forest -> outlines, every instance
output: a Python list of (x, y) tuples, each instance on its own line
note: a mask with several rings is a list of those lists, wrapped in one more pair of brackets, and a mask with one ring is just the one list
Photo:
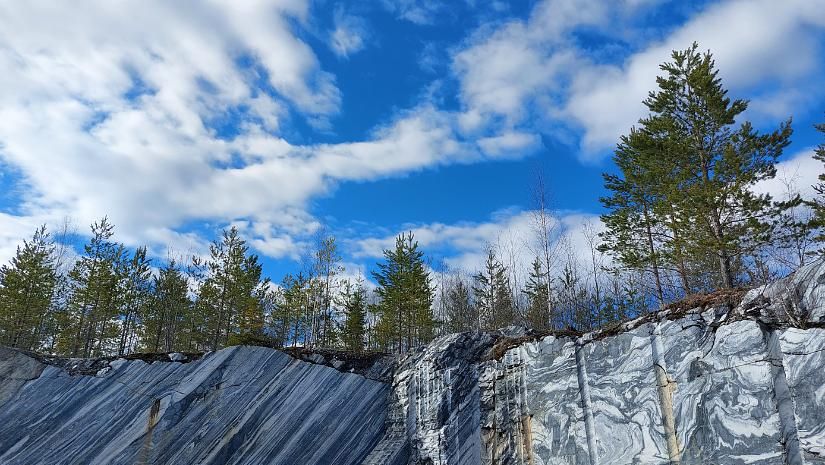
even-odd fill
[[(566, 329), (585, 331), (652, 311), (693, 294), (761, 285), (818, 258), (825, 238), (825, 173), (813, 188), (818, 197), (804, 200), (790, 183), (781, 199), (756, 191), (753, 186), (777, 176), (776, 166), (790, 142), (792, 127), (790, 117), (771, 132), (761, 133), (741, 117), (749, 102), (729, 97), (710, 53), (693, 46), (672, 53), (644, 102), (648, 114), (618, 140), (613, 157), (615, 170), (604, 175), (602, 227), (586, 229), (587, 251), (577, 254), (559, 231), (559, 223), (541, 181), (536, 184), (532, 213), (534, 240), (527, 246), (534, 259), (527, 269), (518, 269), (505, 247), (490, 243), (483, 266), (476, 271), (434, 266), (411, 232), (400, 234), (367, 278), (347, 278), (335, 236), (321, 233), (298, 271), (275, 280), (263, 275), (262, 264), (235, 226), (222, 231), (205, 256), (170, 256), (164, 260), (151, 257), (146, 247), (129, 248), (116, 240), (114, 225), (105, 217), (91, 225), (86, 244), (76, 251), (68, 226), (52, 231), (42, 226), (18, 246), (15, 256), (0, 268), (0, 345), (73, 357), (122, 355), (137, 352), (202, 352), (242, 343), (262, 343), (278, 347), (334, 348), (355, 351), (405, 352), (445, 333), (522, 326), (538, 331)], [(825, 141), (816, 148), (814, 157), (825, 164)], [(816, 127), (825, 137), (825, 123)]]

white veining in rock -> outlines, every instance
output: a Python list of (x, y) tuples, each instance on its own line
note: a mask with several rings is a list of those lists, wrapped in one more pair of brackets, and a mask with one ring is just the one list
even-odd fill
[[(532, 338), (517, 332), (452, 334), (397, 360), (390, 384), (333, 369), (340, 364), (317, 354), (303, 354), (303, 362), (271, 349), (238, 347), (207, 354), (202, 360), (188, 363), (116, 360), (102, 365), (97, 361), (72, 360), (69, 367), (94, 376), (72, 376), (62, 368), (47, 366), (24, 354), (0, 348), (0, 464), (151, 464), (520, 465), (729, 465), (825, 465), (825, 263), (819, 261), (782, 280), (748, 293), (738, 307), (715, 306), (690, 310), (674, 308), (578, 337), (560, 334)], [(374, 364), (367, 373), (389, 373), (387, 364)]]
[[(139, 360), (111, 364), (111, 370), (99, 377), (70, 375), (61, 369), (47, 365), (41, 375), (23, 386), (0, 407), (0, 463), (5, 464), (222, 464), (359, 464), (381, 437), (386, 415), (388, 385), (353, 374), (341, 373), (331, 368), (298, 361), (281, 352), (266, 348), (234, 347), (209, 354), (199, 361), (186, 364), (167, 362), (146, 363)], [(5, 390), (10, 379), (3, 378), (0, 390)], [(3, 356), (0, 368), (10, 362)]]

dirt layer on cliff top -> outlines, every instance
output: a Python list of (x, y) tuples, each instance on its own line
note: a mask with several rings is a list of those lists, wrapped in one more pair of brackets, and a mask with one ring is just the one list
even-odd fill
[(723, 289), (711, 293), (690, 295), (679, 301), (668, 304), (659, 310), (641, 315), (634, 318), (628, 318), (606, 324), (599, 328), (586, 332), (570, 327), (560, 330), (530, 331), (524, 335), (516, 337), (500, 337), (491, 350), (489, 359), (500, 360), (508, 350), (525, 343), (538, 341), (547, 337), (578, 339), (586, 334), (590, 335), (589, 340), (598, 340), (631, 330), (646, 323), (666, 319), (674, 320), (693, 313), (700, 313), (710, 308), (726, 307), (731, 310), (740, 304), (748, 289), (736, 288), (732, 289)]

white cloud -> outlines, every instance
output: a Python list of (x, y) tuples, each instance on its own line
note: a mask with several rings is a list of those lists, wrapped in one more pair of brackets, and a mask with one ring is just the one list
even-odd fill
[[(487, 247), (491, 245), (497, 248), (500, 259), (510, 266), (515, 265), (517, 274), (526, 272), (538, 252), (536, 230), (533, 211), (504, 210), (496, 213), (487, 222), (463, 222), (452, 224), (437, 223), (414, 225), (408, 225), (396, 234), (379, 237), (371, 237), (354, 240), (347, 243), (353, 250), (353, 256), (360, 258), (381, 258), (383, 249), (392, 249), (398, 234), (411, 231), (422, 249), (430, 256), (442, 261), (451, 268), (473, 273), (479, 270), (485, 260)], [(565, 247), (569, 246), (575, 257), (583, 263), (589, 260), (589, 247), (584, 230), (589, 227), (598, 232), (604, 228), (597, 215), (577, 212), (557, 212), (555, 223), (556, 236)], [(560, 265), (564, 257), (559, 256)]]
[[(806, 111), (802, 97), (823, 96), (815, 78), (823, 73), (823, 28), (825, 24), (825, 0), (792, 0), (781, 2), (769, 0), (732, 0), (709, 6), (659, 41), (643, 47), (618, 64), (599, 61), (610, 57), (585, 49), (575, 42), (573, 32), (582, 25), (621, 39), (634, 8), (645, 6), (643, 1), (616, 3), (546, 0), (537, 4), (527, 20), (513, 20), (495, 28), (483, 28), (453, 55), (453, 70), (460, 82), (464, 113), (460, 120), (465, 131), (472, 132), (493, 125), (510, 127), (537, 121), (537, 130), (542, 130), (542, 119), (554, 131), (559, 125), (581, 131), (581, 157), (586, 160), (598, 159), (646, 112), (641, 102), (654, 87), (659, 64), (668, 60), (672, 50), (685, 48), (697, 40), (703, 49), (712, 49), (725, 83), (737, 97), (751, 91), (756, 93), (748, 117), (760, 120), (788, 116), (791, 109)], [(765, 93), (766, 86), (777, 90)]]
[(775, 178), (762, 181), (754, 187), (753, 192), (769, 194), (776, 200), (787, 200), (789, 195), (798, 194), (807, 200), (813, 200), (817, 195), (812, 187), (819, 182), (818, 175), (823, 172), (823, 166), (821, 162), (813, 158), (814, 148), (807, 148), (780, 162), (776, 166), (777, 174)]
[(355, 16), (346, 13), (340, 5), (335, 9), (334, 16), (334, 28), (330, 34), (329, 42), (330, 47), (336, 55), (342, 58), (346, 58), (352, 54), (361, 50), (366, 46), (365, 42), (368, 38), (368, 34), (366, 26), (363, 20)]
[[(106, 213), (117, 226), (118, 236), (131, 245), (146, 243), (160, 254), (168, 242), (182, 249), (189, 240), (199, 249), (206, 243), (193, 233), (180, 233), (181, 228), (197, 229), (206, 222), (214, 227), (238, 220), (250, 221), (250, 243), (269, 256), (295, 256), (304, 236), (318, 224), (305, 210), (308, 200), (327, 191), (334, 182), (398, 175), (436, 165), (492, 158), (518, 150), (519, 137), (505, 133), (479, 146), (457, 138), (455, 115), (425, 105), (413, 108), (377, 128), (365, 141), (296, 146), (277, 133), (292, 107), (314, 124), (338, 112), (341, 94), (308, 45), (292, 30), (307, 21), (308, 7), (304, 0), (205, 3), (193, 9), (164, 2), (141, 2), (140, 7), (109, 3), (0, 5), (0, 120), (0, 157), (22, 175), (21, 187), (26, 194), (17, 216), (6, 215), (1, 221), (7, 231), (19, 231), (15, 225), (70, 218), (85, 226)], [(262, 78), (274, 89), (272, 93), (257, 87)], [(222, 120), (229, 118), (232, 126), (227, 134)]]
[[(300, 38), (311, 14), (308, 0), (216, 1), (192, 6), (151, 0), (137, 4), (84, 1), (70, 4), (0, 3), (0, 159), (22, 175), (20, 189), (26, 193), (17, 215), (0, 214), (0, 254), (42, 222), (55, 223), (67, 215), (83, 226), (107, 213), (116, 225), (119, 237), (131, 245), (146, 243), (159, 255), (169, 243), (180, 249), (204, 250), (206, 241), (193, 231), (243, 221), (251, 243), (265, 255), (295, 257), (319, 223), (307, 211), (307, 203), (340, 181), (364, 181), (399, 175), (441, 165), (522, 156), (540, 146), (541, 121), (572, 122), (584, 131), (583, 147), (594, 152), (610, 144), (639, 117), (639, 103), (670, 48), (682, 48), (695, 39), (716, 52), (725, 79), (739, 89), (769, 80), (781, 82), (788, 92), (763, 94), (767, 100), (795, 105), (809, 90), (798, 84), (823, 65), (816, 54), (822, 46), (811, 31), (824, 25), (822, 1), (748, 2), (734, 1), (708, 8), (662, 41), (636, 53), (619, 65), (602, 65), (589, 60), (572, 40), (570, 32), (580, 26), (607, 31), (616, 15), (606, 3), (596, 1), (546, 0), (536, 5), (528, 19), (483, 27), (452, 54), (452, 71), (460, 80), (461, 111), (453, 114), (426, 101), (396, 115), (363, 140), (330, 144), (297, 145), (280, 134), (286, 118), (302, 117), (312, 125), (329, 125), (341, 107), (341, 91), (308, 44)], [(502, 219), (487, 223), (425, 226), (420, 233), (450, 237), (449, 244), (470, 254), (499, 231)], [(329, 38), (333, 51), (347, 57), (365, 46), (365, 24), (341, 9)], [(385, 3), (400, 17), (417, 23), (430, 23), (446, 4), (435, 0), (401, 0)], [(778, 103), (760, 105), (758, 100), (752, 107), (757, 114), (776, 110)], [(626, 9), (642, 3), (631, 1), (618, 8)], [(749, 25), (747, 30), (726, 23)]]
[(384, 7), (399, 18), (406, 20), (419, 25), (428, 25), (434, 23), (436, 15), (447, 6), (444, 0), (383, 0)]
[(531, 101), (539, 95), (561, 90), (563, 76), (578, 66), (579, 59), (569, 43), (569, 32), (579, 26), (597, 24), (605, 20), (606, 13), (603, 2), (592, 1), (546, 0), (536, 6), (527, 20), (512, 20), (495, 29), (483, 28), (468, 41), (467, 46), (453, 55), (453, 70), (461, 82), (461, 96), (466, 113), (462, 121), (465, 130), (473, 131), (492, 123), (498, 123), (495, 118), (503, 117), (508, 126), (516, 125), (527, 117)]
[(793, 94), (798, 86), (806, 86), (812, 73), (821, 70), (822, 43), (820, 30), (825, 24), (825, 1), (794, 0), (779, 2), (765, 1), (731, 1), (711, 6), (671, 34), (663, 41), (633, 55), (620, 66), (594, 66), (583, 69), (577, 74), (565, 111), (584, 128), (583, 149), (589, 154), (614, 145), (621, 134), (626, 132), (645, 112), (642, 101), (654, 86), (659, 64), (669, 60), (672, 49), (685, 49), (694, 41), (699, 41), (701, 48), (712, 50), (724, 83), (739, 94), (753, 85), (764, 85), (768, 82), (780, 83), (784, 94)]
[(36, 219), (31, 217), (20, 217), (0, 212), (0, 263), (5, 263), (14, 255), (17, 248), (21, 243), (21, 239), (31, 237), (37, 227), (40, 225)]
[(499, 135), (479, 139), (477, 143), (485, 154), (495, 157), (520, 156), (525, 150), (534, 149), (540, 145), (540, 137), (536, 134), (512, 131), (508, 131)]

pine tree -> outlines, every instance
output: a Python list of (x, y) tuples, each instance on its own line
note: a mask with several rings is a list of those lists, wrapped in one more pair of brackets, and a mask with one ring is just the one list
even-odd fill
[(98, 356), (117, 351), (119, 300), (119, 294), (122, 266), (125, 255), (125, 249), (122, 245), (111, 240), (114, 226), (105, 217), (91, 225), (92, 238), (84, 247), (84, 254), (75, 264), (69, 274), (71, 285), (71, 295), (61, 328), (59, 340), (61, 351), (75, 357), (83, 357)]
[(151, 262), (147, 257), (146, 247), (139, 247), (135, 251), (131, 259), (125, 262), (123, 267), (120, 293), (121, 307), (120, 317), (121, 327), (121, 335), (117, 354), (122, 355), (134, 350), (142, 328), (141, 319), (148, 305), (151, 294)]
[(0, 344), (30, 350), (38, 349), (42, 340), (44, 325), (49, 315), (51, 301), (56, 281), (56, 273), (53, 255), (55, 247), (44, 225), (35, 231), (30, 241), (24, 241), (22, 247), (18, 247), (15, 255), (7, 265), (0, 266)]
[(190, 349), (185, 343), (187, 333), (191, 330), (192, 304), (188, 295), (188, 285), (187, 278), (177, 262), (173, 259), (160, 269), (157, 275), (153, 278), (151, 300), (142, 321), (144, 328), (143, 349), (152, 352), (160, 352), (185, 351)]
[(435, 324), (432, 308), (434, 292), (429, 274), (425, 266), (423, 253), (418, 249), (418, 245), (411, 232), (397, 236), (395, 248), (390, 250), (384, 250), (385, 263), (378, 263), (378, 269), (372, 273), (379, 286), (376, 291), (379, 301), (375, 309), (380, 316), (376, 328), (381, 345), (387, 349), (396, 350), (400, 353), (419, 344), (429, 342), (434, 334)]
[(572, 257), (568, 257), (561, 274), (559, 278), (558, 292), (558, 296), (560, 315), (563, 324), (571, 328), (582, 331), (588, 330), (592, 328), (592, 315), (590, 314), (589, 299), (587, 289), (582, 283), (578, 271), (578, 266)]
[(306, 341), (306, 336), (308, 324), (307, 316), (309, 312), (307, 308), (309, 302), (309, 281), (303, 273), (299, 273), (295, 276), (288, 274), (282, 279), (280, 295), (276, 302), (275, 309), (275, 316), (272, 320), (272, 328), (276, 338), (283, 341), (284, 346), (295, 346), (302, 340)]
[(751, 187), (758, 182), (776, 176), (775, 163), (788, 143), (791, 134), (790, 119), (772, 133), (760, 136), (747, 121), (735, 128), (736, 118), (748, 108), (745, 100), (731, 100), (723, 87), (710, 52), (700, 54), (696, 43), (688, 50), (673, 53), (673, 62), (661, 66), (668, 76), (657, 78), (660, 91), (651, 93), (645, 103), (653, 115), (642, 123), (661, 131), (677, 141), (681, 149), (662, 159), (675, 167), (675, 180), (668, 192), (668, 199), (697, 227), (684, 230), (693, 254), (713, 257), (718, 262), (719, 285), (727, 289), (736, 284), (735, 262), (758, 246), (771, 240), (773, 234), (771, 221), (776, 214), (769, 195), (756, 195)]
[(478, 311), (478, 326), (483, 329), (492, 330), (515, 324), (515, 311), (510, 286), (507, 268), (497, 259), (494, 247), (488, 247), (488, 254), (482, 271), (474, 275), (474, 285), (472, 289)]
[(206, 343), (211, 350), (216, 350), (227, 345), (230, 341), (230, 336), (241, 334), (259, 334), (263, 332), (264, 317), (260, 301), (261, 289), (268, 287), (268, 278), (262, 281), (262, 269), (257, 256), (248, 254), (249, 248), (239, 234), (237, 228), (233, 226), (228, 230), (224, 230), (220, 240), (215, 240), (210, 247), (210, 257), (206, 264), (206, 276), (200, 288), (198, 298), (199, 310), (204, 312)]
[[(640, 128), (622, 140), (617, 155), (621, 176), (606, 178), (607, 186), (615, 194), (604, 203), (611, 211), (606, 217), (608, 247), (630, 268), (653, 267), (661, 257), (650, 243), (654, 231), (668, 234), (665, 248), (670, 262), (680, 273), (687, 291), (693, 286), (687, 283), (687, 270), (693, 262), (698, 270), (709, 259), (714, 260), (719, 287), (731, 288), (740, 276), (736, 269), (753, 250), (774, 238), (778, 209), (769, 196), (755, 194), (752, 188), (757, 182), (774, 177), (776, 160), (788, 144), (791, 133), (790, 120), (780, 125), (779, 129), (767, 135), (759, 135), (747, 121), (735, 127), (736, 119), (747, 107), (747, 101), (728, 98), (710, 52), (701, 54), (695, 42), (692, 47), (672, 54), (673, 61), (660, 66), (666, 76), (657, 78), (658, 90), (650, 93), (644, 102), (651, 114), (640, 121)], [(629, 245), (627, 254), (621, 251), (623, 245)]]
[(345, 348), (349, 350), (359, 352), (364, 349), (366, 330), (367, 298), (366, 291), (363, 280), (359, 278), (355, 283), (345, 282), (341, 296), (342, 304), (344, 311), (344, 321), (341, 330), (341, 339)]
[[(814, 190), (818, 194), (818, 198), (809, 203), (813, 210), (813, 218), (811, 222), (811, 226), (817, 229), (818, 233), (815, 238), (817, 242), (821, 243), (825, 242), (825, 214), (825, 171), (818, 176), (818, 183), (813, 186)], [(821, 142), (817, 147), (813, 157), (817, 160), (825, 164), (825, 142)], [(817, 130), (825, 135), (825, 123), (815, 125)]]
[(445, 323), (447, 332), (453, 333), (479, 329), (479, 321), (476, 307), (473, 305), (470, 287), (461, 276), (457, 276), (453, 279), (445, 282), (444, 286), (448, 286), (445, 293), (445, 313), (446, 319)]
[(663, 147), (656, 144), (652, 137), (643, 130), (633, 128), (629, 135), (623, 136), (614, 154), (614, 162), (622, 175), (604, 173), (605, 187), (612, 195), (600, 199), (603, 205), (609, 212), (600, 217), (606, 229), (601, 235), (603, 242), (599, 249), (610, 253), (627, 268), (651, 272), (654, 281), (656, 294), (660, 304), (664, 304), (664, 294), (662, 280), (662, 271), (665, 247), (669, 247), (665, 221), (657, 215), (656, 210), (661, 203), (667, 201), (664, 197), (664, 185), (660, 166), (652, 162)]
[(523, 291), (527, 298), (527, 308), (525, 318), (528, 327), (537, 330), (548, 330), (553, 328), (553, 324), (551, 320), (551, 309), (548, 304), (551, 302), (551, 297), (547, 295), (548, 291), (548, 287), (545, 274), (542, 269), (542, 262), (537, 258), (532, 263), (532, 267)]

